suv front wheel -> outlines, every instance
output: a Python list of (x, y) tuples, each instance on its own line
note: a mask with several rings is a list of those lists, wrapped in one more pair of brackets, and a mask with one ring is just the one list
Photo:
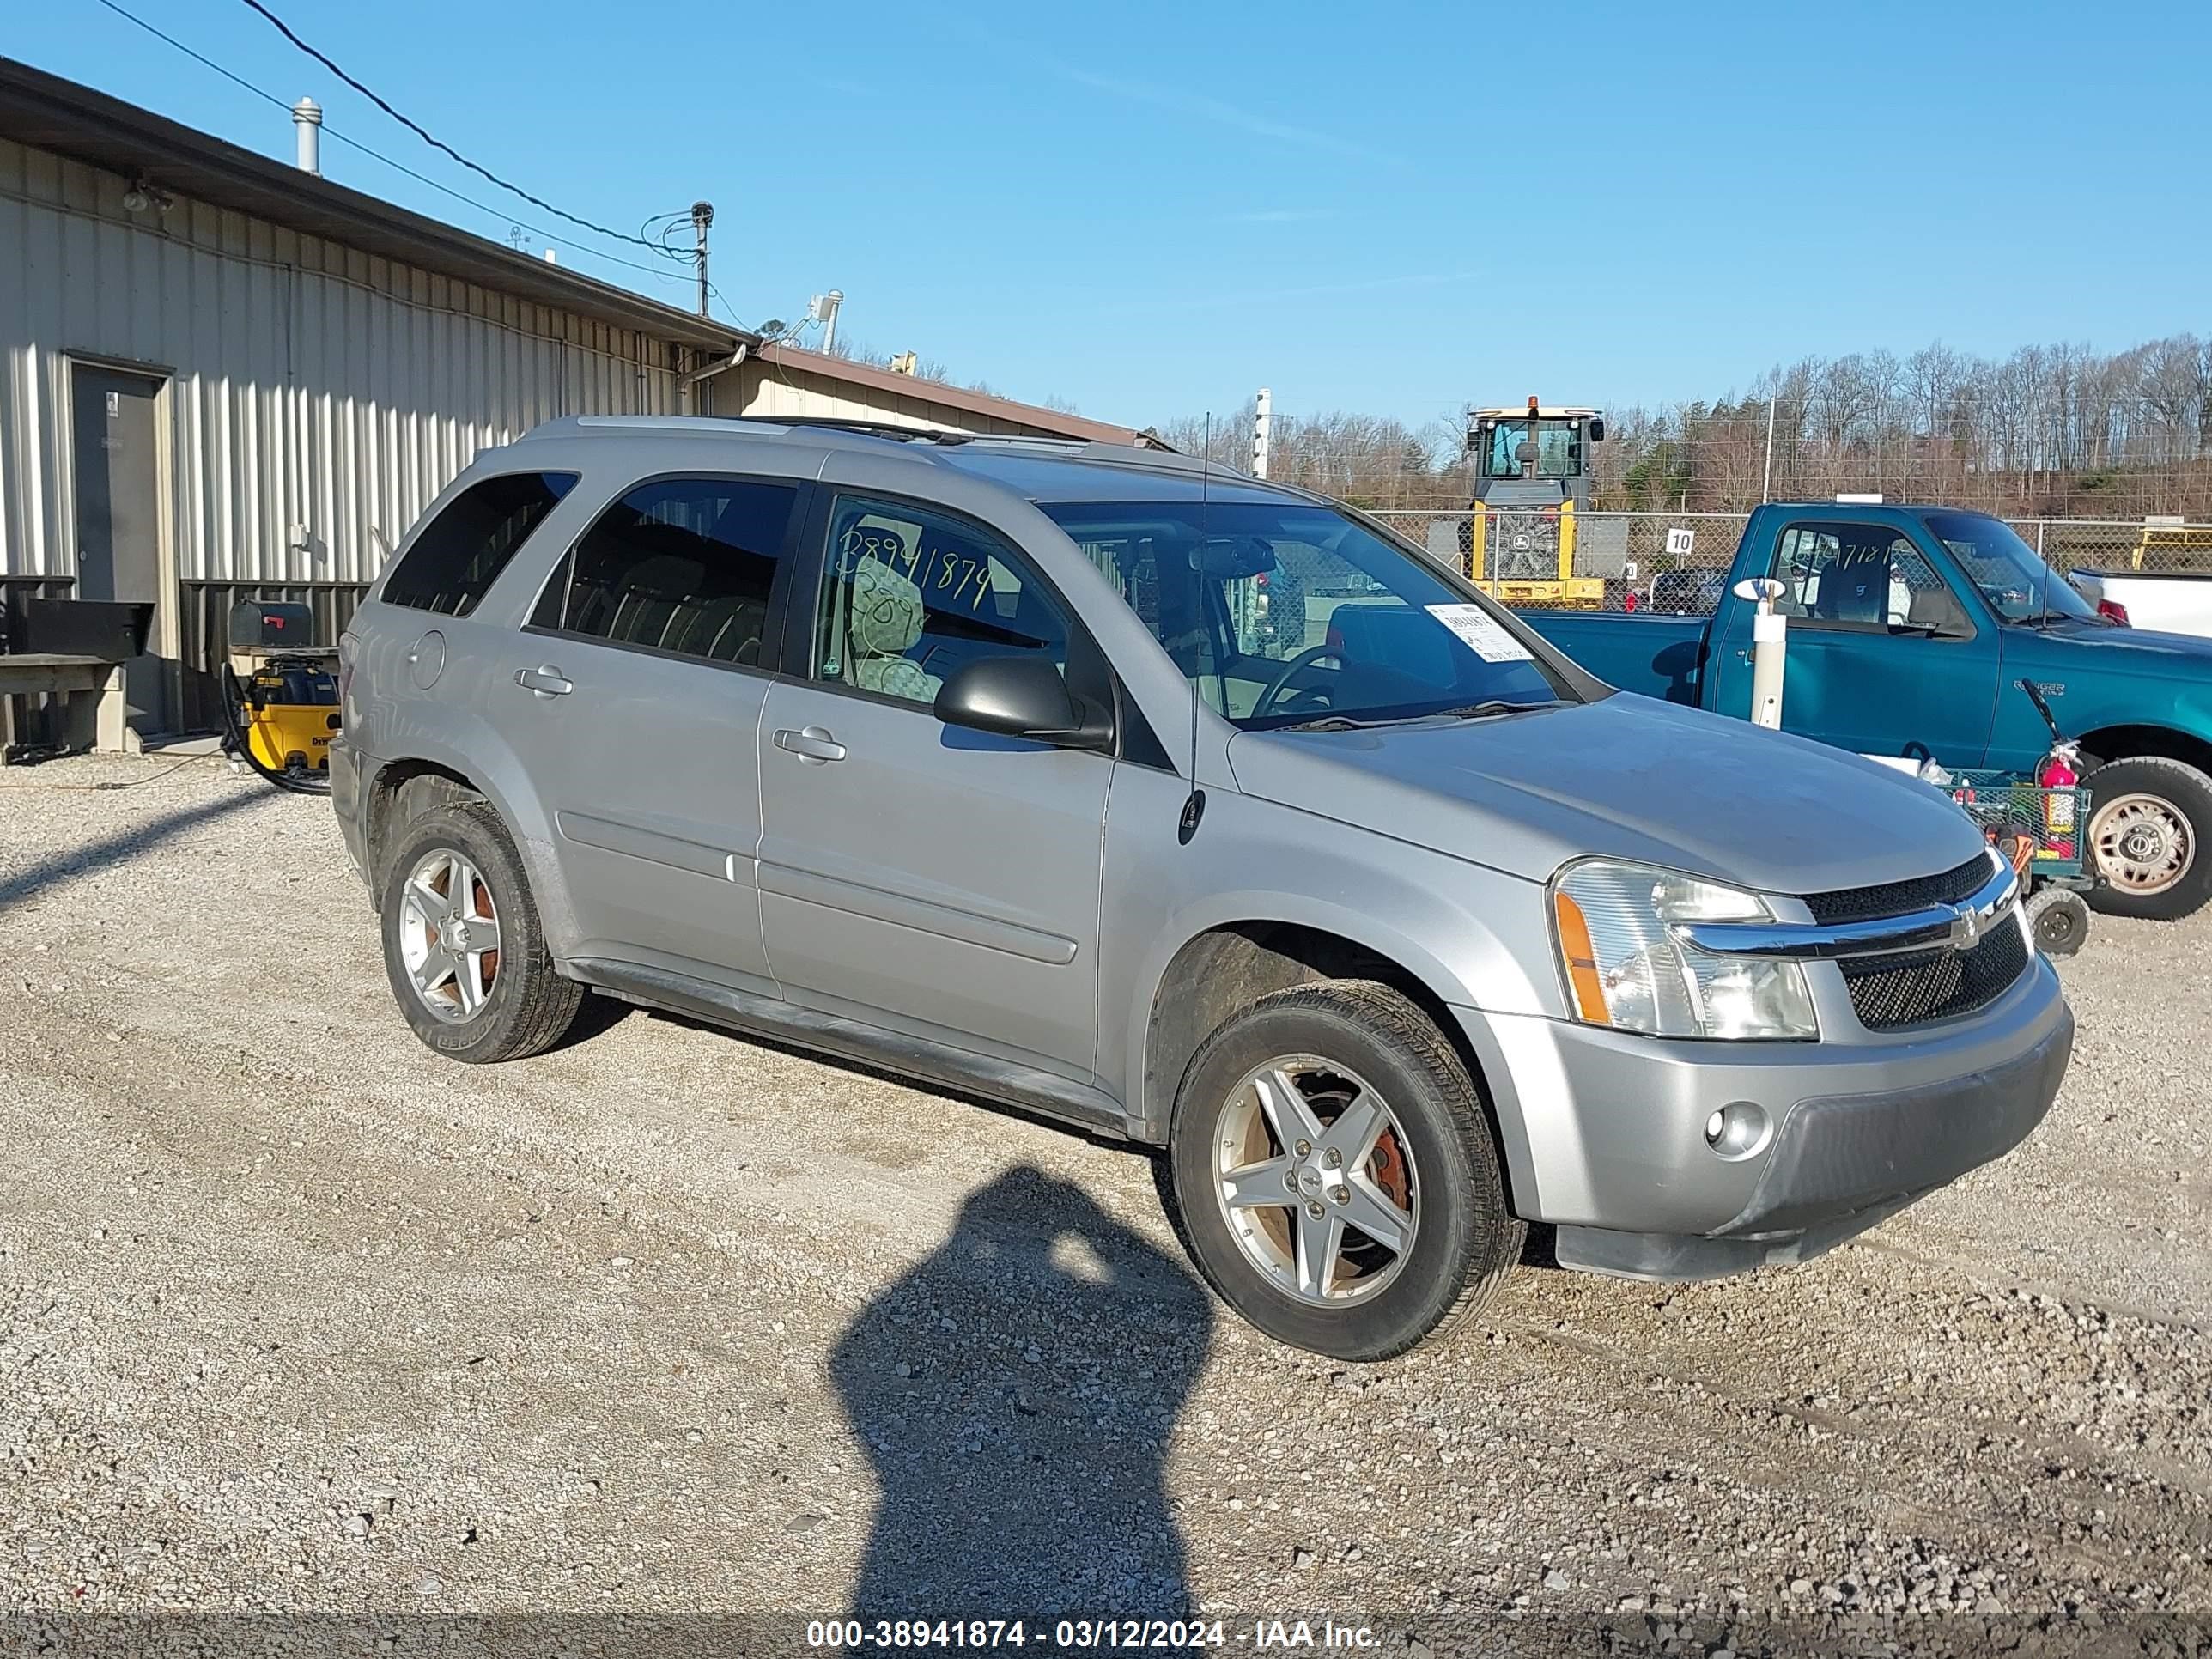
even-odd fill
[(388, 864), (381, 907), (383, 950), (389, 979), (402, 1012), (422, 1042), (450, 1058), (470, 1063), (489, 1063), (538, 1054), (560, 1040), (574, 1022), (584, 989), (556, 972), (520, 862), (501, 823), (489, 806), (469, 803), (446, 808), (416, 822)]
[(1497, 1153), (1480, 1097), (1458, 1054), (1416, 1006), (1389, 987), (1366, 981), (1322, 981), (1263, 997), (1207, 1038), (1187, 1068), (1159, 1170), (1162, 1198), (1192, 1258), (1221, 1297), (1266, 1334), (1340, 1359), (1372, 1362), (1401, 1353), (1485, 1307), (1519, 1259), (1526, 1228), (1508, 1209)]

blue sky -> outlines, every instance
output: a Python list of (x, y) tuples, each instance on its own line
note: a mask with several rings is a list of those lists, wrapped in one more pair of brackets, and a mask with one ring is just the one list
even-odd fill
[[(737, 319), (798, 318), (814, 291), (844, 289), (843, 332), (878, 349), (913, 349), (1013, 396), (1072, 398), (1087, 414), (1139, 424), (1236, 404), (1264, 383), (1287, 414), (1342, 408), (1423, 422), (1471, 401), (1664, 402), (1739, 388), (1776, 361), (1932, 340), (1984, 354), (2063, 338), (2111, 348), (2212, 324), (2212, 226), (2202, 208), (2212, 143), (2212, 7), (2179, 0), (2112, 8), (2013, 3), (1247, 4), (738, 6), (719, 0), (271, 0), (302, 35), (464, 153), (574, 213), (625, 229), (702, 197), (716, 204), (714, 278)], [(287, 117), (88, 0), (44, 0), (14, 15), (0, 50), (273, 155), (291, 153)], [(336, 130), (487, 204), (501, 200), (303, 57), (238, 0), (121, 0), (132, 10), (285, 101), (312, 94)], [(482, 214), (329, 141), (324, 167), (334, 178), (501, 240), (514, 219), (559, 228), (521, 204)], [(689, 290), (562, 250), (563, 261), (688, 305)]]

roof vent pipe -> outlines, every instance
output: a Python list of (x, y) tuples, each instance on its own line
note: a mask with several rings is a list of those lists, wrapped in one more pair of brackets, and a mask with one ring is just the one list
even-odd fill
[(300, 170), (320, 177), (319, 155), (319, 131), (323, 120), (322, 109), (311, 97), (303, 97), (290, 109), (296, 132), (296, 163)]

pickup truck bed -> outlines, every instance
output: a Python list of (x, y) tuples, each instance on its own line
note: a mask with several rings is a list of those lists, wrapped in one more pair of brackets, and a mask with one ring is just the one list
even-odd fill
[(1700, 705), (1700, 683), (1708, 631), (1707, 618), (1651, 613), (1596, 613), (1554, 611), (1530, 611), (1520, 613), (1526, 623), (1577, 661), (1621, 689), (1690, 706)]
[(2124, 608), (2131, 626), (2204, 637), (2212, 635), (2212, 574), (2069, 571), (2069, 580), (2094, 602), (2109, 601)]

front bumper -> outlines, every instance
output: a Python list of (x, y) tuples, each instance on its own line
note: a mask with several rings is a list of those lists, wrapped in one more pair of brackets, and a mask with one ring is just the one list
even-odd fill
[[(1528, 1016), (1461, 1015), (1495, 1097), (1517, 1207), (1527, 1218), (1557, 1224), (1561, 1264), (1640, 1277), (1698, 1279), (1818, 1254), (2021, 1143), (2049, 1111), (2070, 1054), (2074, 1024), (2049, 964), (2038, 957), (2009, 992), (1974, 1015), (1884, 1037), (1797, 1045), (1662, 1041)], [(1771, 1130), (1751, 1154), (1724, 1158), (1705, 1142), (1705, 1123), (1713, 1112), (1741, 1103), (1763, 1110)]]

